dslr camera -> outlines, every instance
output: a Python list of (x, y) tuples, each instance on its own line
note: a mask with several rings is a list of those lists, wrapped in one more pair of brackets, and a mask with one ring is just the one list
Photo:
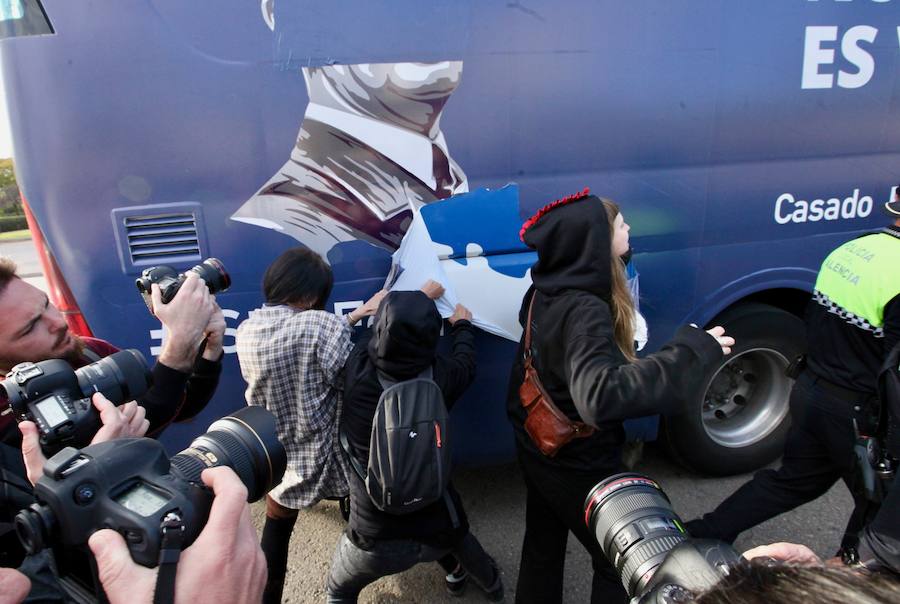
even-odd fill
[(16, 532), (26, 551), (32, 555), (48, 547), (53, 549), (63, 587), (75, 600), (92, 601), (91, 592), (99, 596), (103, 593), (95, 572), (89, 565), (92, 558), (86, 544), (91, 534), (102, 528), (110, 528), (123, 534), (135, 563), (154, 568), (161, 560), (161, 550), (183, 549), (193, 543), (207, 522), (214, 495), (202, 482), (200, 476), (203, 469), (228, 465), (248, 488), (248, 502), (256, 501), (282, 480), (286, 465), (286, 452), (276, 436), (275, 416), (262, 407), (246, 407), (215, 422), (187, 448), (170, 459), (159, 441), (146, 438), (119, 439), (89, 446), (83, 449), (65, 448), (46, 462), (43, 475), (34, 487), (36, 502), (15, 517)]
[(729, 545), (721, 541), (693, 539), (686, 533), (682, 521), (673, 510), (669, 500), (658, 484), (648, 477), (638, 473), (621, 473), (603, 480), (592, 489), (585, 502), (585, 522), (598, 541), (604, 553), (618, 573), (633, 604), (673, 604), (692, 600), (694, 595), (708, 589), (729, 573), (730, 569), (742, 562), (740, 555)]
[(151, 286), (155, 283), (160, 287), (162, 303), (168, 304), (175, 296), (186, 279), (186, 273), (191, 272), (195, 273), (204, 280), (211, 294), (227, 290), (231, 284), (231, 279), (222, 262), (215, 258), (209, 258), (184, 273), (178, 273), (174, 268), (167, 266), (156, 266), (145, 269), (135, 282), (137, 288), (149, 310), (153, 313)]
[(100, 415), (91, 402), (92, 393), (100, 392), (116, 405), (138, 398), (150, 387), (152, 380), (145, 358), (137, 349), (125, 349), (74, 371), (65, 360), (55, 359), (34, 363), (28, 362), (15, 365), (0, 384), (0, 402), (7, 402), (18, 422), (33, 421), (38, 429), (42, 448), (47, 455), (52, 455), (65, 446), (85, 447), (101, 427)]

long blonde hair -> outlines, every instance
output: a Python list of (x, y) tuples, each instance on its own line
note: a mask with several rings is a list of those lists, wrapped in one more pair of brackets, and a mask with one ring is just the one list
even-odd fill
[(634, 302), (627, 284), (624, 261), (612, 252), (612, 242), (615, 229), (614, 225), (615, 219), (620, 213), (619, 206), (611, 200), (602, 198), (609, 225), (610, 247), (611, 298), (611, 310), (614, 327), (614, 340), (621, 351), (628, 361), (636, 360), (634, 340)]

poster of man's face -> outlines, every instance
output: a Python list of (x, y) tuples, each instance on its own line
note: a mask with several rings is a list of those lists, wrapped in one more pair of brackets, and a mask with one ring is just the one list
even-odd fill
[(276, 230), (291, 236), (325, 257), (335, 244), (346, 241), (362, 240), (390, 251), (397, 247), (410, 222), (412, 209), (468, 190), (466, 175), (451, 157), (440, 124), (441, 112), (462, 78), (462, 61), (443, 61), (430, 63), (411, 62), (320, 66), (302, 69), (310, 98), (295, 146), (285, 164), (231, 217), (235, 220)]

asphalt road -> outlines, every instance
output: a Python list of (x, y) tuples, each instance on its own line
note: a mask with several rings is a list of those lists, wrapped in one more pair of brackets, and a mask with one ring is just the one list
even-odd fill
[[(524, 526), (524, 486), (517, 466), (510, 465), (457, 472), (454, 482), (461, 494), (475, 535), (500, 565), (507, 592), (506, 602), (513, 602)], [(334, 546), (344, 525), (335, 503), (325, 502), (300, 514), (291, 543), (288, 575), (283, 602), (300, 603), (324, 601), (324, 586)], [(836, 549), (852, 506), (850, 495), (840, 482), (822, 498), (744, 533), (736, 544), (739, 552), (760, 544), (781, 541), (792, 541), (807, 544), (821, 556), (831, 556)], [(704, 478), (689, 472), (669, 461), (661, 448), (649, 444), (635, 470), (649, 474), (662, 485), (682, 519), (689, 520), (711, 509), (744, 482), (750, 475), (722, 478)], [(381, 604), (396, 603), (485, 602), (483, 595), (473, 584), (463, 599), (451, 598), (444, 593), (442, 570), (435, 564), (424, 564), (399, 575), (384, 578), (363, 590), (360, 602)], [(570, 538), (566, 567), (565, 602), (578, 603), (590, 601), (590, 559), (575, 538)], [(255, 504), (254, 519), (261, 531), (264, 512), (262, 504)]]
[[(453, 480), (463, 498), (474, 533), (499, 564), (507, 590), (507, 601), (513, 601), (524, 525), (524, 487), (517, 466), (510, 465), (458, 471)], [(292, 539), (284, 602), (307, 603), (324, 601), (324, 585), (335, 544), (344, 525), (335, 503), (324, 502), (300, 515)], [(845, 487), (839, 483), (822, 498), (744, 533), (736, 544), (739, 552), (756, 545), (779, 541), (792, 541), (807, 544), (821, 556), (831, 556), (836, 549), (846, 520), (852, 508), (852, 501)], [(661, 448), (649, 444), (635, 470), (648, 474), (662, 485), (682, 519), (689, 520), (711, 509), (748, 479), (749, 475), (724, 478), (708, 478), (695, 475), (672, 463)], [(445, 595), (442, 573), (436, 564), (425, 564), (396, 576), (383, 578), (362, 592), (361, 603), (397, 603), (484, 602), (483, 595), (472, 585), (464, 598), (456, 599)], [(581, 545), (570, 538), (566, 568), (565, 602), (588, 602), (590, 595), (590, 562)], [(32, 241), (0, 242), (0, 254), (11, 256), (18, 264), (20, 274), (37, 287), (47, 290)], [(264, 510), (261, 503), (253, 505), (254, 521), (261, 532)]]

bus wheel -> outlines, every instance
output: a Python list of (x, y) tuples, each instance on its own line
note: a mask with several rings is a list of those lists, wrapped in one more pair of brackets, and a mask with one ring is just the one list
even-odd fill
[(689, 412), (668, 418), (665, 424), (666, 440), (678, 459), (693, 470), (712, 475), (728, 475), (752, 471), (774, 460), (781, 455), (789, 423), (789, 396), (793, 381), (784, 374), (790, 361), (805, 349), (805, 328), (802, 320), (784, 310), (764, 304), (746, 303), (726, 311), (714, 320), (710, 325), (723, 325), (736, 342), (731, 354), (707, 374), (703, 388)]

